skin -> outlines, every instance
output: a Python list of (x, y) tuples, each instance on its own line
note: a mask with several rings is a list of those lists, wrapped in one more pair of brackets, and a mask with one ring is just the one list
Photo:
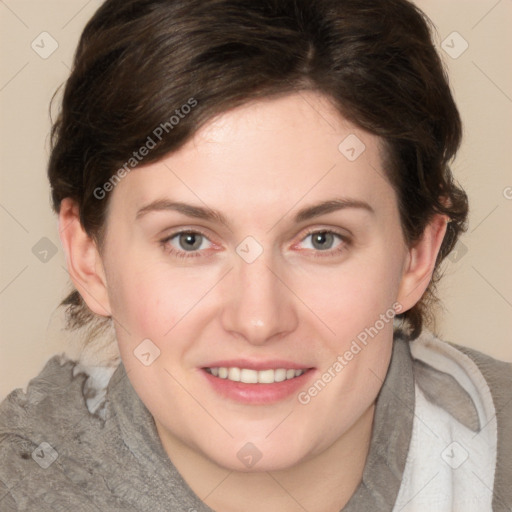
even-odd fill
[[(104, 249), (101, 254), (79, 224), (77, 206), (66, 198), (60, 210), (60, 232), (72, 281), (94, 313), (113, 316), (120, 353), (132, 385), (153, 416), (164, 448), (190, 486), (209, 506), (219, 511), (252, 510), (285, 511), (340, 511), (360, 482), (370, 442), (375, 400), (389, 366), (392, 344), (391, 321), (306, 405), (299, 403), (296, 393), (276, 403), (264, 405), (243, 404), (218, 395), (205, 380), (200, 368), (215, 360), (239, 358), (292, 360), (314, 369), (302, 390), (307, 390), (365, 328), (370, 327), (397, 302), (405, 312), (420, 299), (429, 282), (446, 228), (446, 217), (435, 215), (420, 241), (409, 248), (404, 240), (394, 190), (384, 176), (380, 139), (354, 126), (340, 116), (325, 97), (312, 91), (252, 102), (227, 112), (205, 124), (184, 147), (159, 162), (133, 169), (111, 192)], [(155, 199), (166, 199), (219, 210), (229, 222), (229, 228), (217, 221), (189, 217), (174, 210), (150, 211), (136, 220), (137, 211)], [(374, 212), (349, 206), (299, 223), (293, 217), (301, 209), (336, 197), (366, 202)], [(203, 232), (193, 257), (178, 258), (171, 249), (187, 253), (178, 235), (162, 245), (161, 241), (183, 228)], [(355, 161), (349, 161), (337, 148), (349, 134), (355, 134), (367, 147)], [(248, 235), (257, 240), (264, 252), (249, 265), (235, 250)], [(148, 337), (161, 353), (148, 367), (134, 357), (134, 350)], [(262, 458), (251, 468), (245, 467), (236, 454), (248, 442), (256, 446)], [(341, 233), (318, 247), (308, 230)]]

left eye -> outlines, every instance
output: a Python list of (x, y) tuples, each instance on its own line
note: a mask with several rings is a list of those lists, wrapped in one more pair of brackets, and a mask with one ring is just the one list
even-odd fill
[(175, 251), (182, 252), (193, 252), (207, 248), (207, 243), (208, 239), (202, 234), (197, 232), (188, 231), (178, 233), (169, 237), (162, 242), (170, 244)]
[(344, 240), (342, 236), (334, 232), (325, 230), (323, 231), (318, 231), (312, 232), (307, 234), (303, 241), (310, 239), (309, 246), (306, 246), (307, 249), (312, 249), (321, 251), (332, 250), (337, 238), (341, 244)]

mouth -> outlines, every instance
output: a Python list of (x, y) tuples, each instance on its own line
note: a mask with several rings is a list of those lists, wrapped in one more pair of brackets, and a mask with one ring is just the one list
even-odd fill
[(304, 374), (309, 369), (289, 369), (285, 368), (257, 370), (247, 368), (231, 367), (221, 367), (204, 368), (204, 370), (215, 377), (222, 379), (226, 379), (233, 382), (240, 382), (248, 384), (270, 384), (277, 383), (297, 378)]
[(267, 363), (256, 363), (248, 361), (226, 361), (214, 363), (210, 366), (201, 368), (202, 373), (217, 395), (241, 403), (253, 405), (261, 405), (274, 403), (292, 397), (298, 393), (301, 387), (305, 386), (315, 373), (314, 368), (308, 367), (285, 361), (275, 361)]

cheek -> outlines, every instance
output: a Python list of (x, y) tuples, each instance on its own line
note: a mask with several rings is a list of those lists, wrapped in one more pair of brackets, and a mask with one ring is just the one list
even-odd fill
[(297, 278), (297, 293), (310, 308), (338, 340), (351, 340), (361, 331), (375, 324), (382, 314), (392, 315), (392, 306), (396, 299), (399, 285), (400, 263), (392, 257), (383, 253), (379, 257), (376, 250), (373, 256), (367, 257), (363, 255), (356, 257), (337, 267), (326, 268), (309, 273), (305, 273), (301, 278)]
[(156, 344), (190, 309), (201, 295), (203, 287), (197, 280), (190, 279), (178, 270), (170, 271), (169, 267), (148, 264), (141, 268), (135, 265), (121, 265), (115, 268), (109, 288), (109, 294), (113, 316), (124, 325), (133, 337), (154, 339)]

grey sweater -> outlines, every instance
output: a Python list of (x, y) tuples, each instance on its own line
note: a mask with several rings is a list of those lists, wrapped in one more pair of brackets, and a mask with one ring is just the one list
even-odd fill
[[(151, 415), (132, 387), (122, 362), (109, 381), (102, 416), (90, 413), (85, 403), (84, 386), (87, 376), (83, 372), (73, 377), (74, 362), (55, 355), (47, 363), (39, 375), (30, 381), (26, 393), (19, 389), (12, 392), (0, 405), (0, 511), (79, 512), (152, 511), (212, 512), (190, 488), (176, 469), (162, 447)], [(450, 376), (433, 370), (412, 358), (408, 343), (398, 338), (395, 342), (390, 367), (377, 401), (371, 444), (362, 481), (343, 512), (368, 511), (391, 511), (398, 495), (409, 448), (414, 414), (415, 381), (420, 383), (427, 395), (451, 413), (469, 424), (473, 421), (471, 404), (465, 402), (464, 392)], [(475, 351), (458, 347), (475, 361), (488, 381), (498, 415), (498, 464), (495, 475), (493, 510), (512, 510), (512, 473), (509, 462), (512, 458), (512, 371), (510, 365), (496, 361)]]

